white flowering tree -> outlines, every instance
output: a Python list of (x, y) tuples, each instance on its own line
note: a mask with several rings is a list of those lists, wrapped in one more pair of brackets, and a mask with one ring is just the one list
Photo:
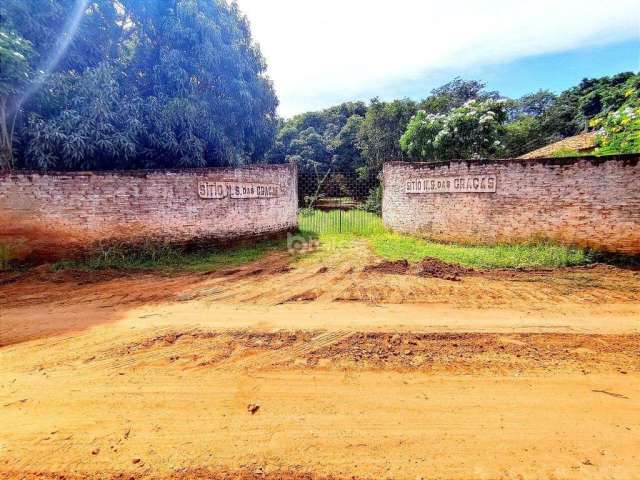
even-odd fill
[(428, 114), (424, 111), (420, 111), (413, 117), (400, 141), (401, 148), (411, 157), (428, 161), (437, 161), (453, 159), (465, 159), (494, 157), (502, 153), (504, 149), (499, 139), (503, 136), (506, 117), (505, 105), (503, 100), (490, 99), (483, 101), (472, 100), (446, 114)]

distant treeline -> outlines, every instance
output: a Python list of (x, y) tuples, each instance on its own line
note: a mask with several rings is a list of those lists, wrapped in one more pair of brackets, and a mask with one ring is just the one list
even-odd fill
[[(590, 130), (603, 129), (603, 143), (607, 143), (605, 124), (613, 122), (617, 124), (613, 129), (626, 133), (626, 143), (617, 147), (618, 151), (640, 151), (638, 122), (639, 116), (640, 75), (628, 72), (609, 77), (583, 80), (580, 84), (557, 95), (545, 89), (516, 99), (505, 98), (498, 91), (488, 91), (483, 82), (458, 78), (432, 91), (423, 101), (403, 99), (386, 102), (374, 99), (368, 104), (361, 102), (349, 102), (320, 111), (301, 114), (281, 123), (274, 148), (266, 155), (269, 162), (297, 162), (303, 171), (334, 171), (370, 177), (378, 174), (385, 160), (414, 160), (431, 161), (455, 159), (516, 157), (558, 140)], [(606, 145), (600, 145), (606, 154)]]

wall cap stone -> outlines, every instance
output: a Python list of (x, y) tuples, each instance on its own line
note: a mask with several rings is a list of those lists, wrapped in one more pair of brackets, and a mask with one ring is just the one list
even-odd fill
[(636, 166), (640, 161), (640, 153), (635, 153), (631, 154), (627, 154), (596, 156), (583, 155), (574, 157), (552, 157), (532, 159), (521, 159), (517, 158), (501, 159), (456, 160), (452, 160), (435, 162), (418, 162), (396, 161), (394, 160), (385, 162), (383, 168), (387, 165), (411, 167), (417, 169), (434, 169), (445, 166), (464, 164), (468, 166), (502, 165), (509, 164), (519, 164), (524, 166), (545, 165), (572, 165), (576, 163), (585, 161), (594, 165), (599, 165), (611, 161), (623, 161), (625, 165), (632, 166)]
[(5, 178), (10, 178), (16, 176), (39, 176), (62, 177), (81, 177), (104, 176), (134, 177), (143, 178), (152, 175), (173, 174), (186, 175), (191, 174), (196, 175), (213, 174), (217, 174), (229, 172), (252, 172), (258, 170), (266, 170), (273, 171), (274, 169), (291, 170), (297, 175), (297, 165), (292, 163), (286, 163), (284, 164), (257, 164), (236, 166), (207, 167), (162, 169), (112, 170), (88, 170), (84, 171), (78, 170), (61, 171), (35, 170), (20, 170), (4, 171), (0, 172), (0, 179)]

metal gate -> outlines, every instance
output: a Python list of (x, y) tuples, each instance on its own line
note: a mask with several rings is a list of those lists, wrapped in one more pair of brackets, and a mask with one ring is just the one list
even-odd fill
[(360, 176), (354, 172), (334, 172), (330, 170), (323, 173), (316, 171), (302, 170), (299, 174), (298, 182), (299, 196), (299, 226), (301, 231), (312, 235), (327, 234), (371, 234), (382, 229), (380, 214), (381, 210), (381, 191), (379, 179)]

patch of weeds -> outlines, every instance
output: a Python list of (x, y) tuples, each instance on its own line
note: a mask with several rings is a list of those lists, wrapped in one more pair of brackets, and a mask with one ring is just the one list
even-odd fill
[(0, 272), (19, 273), (23, 272), (29, 269), (30, 265), (19, 260), (19, 255), (22, 244), (11, 243), (13, 244), (0, 243)]
[(9, 253), (9, 246), (5, 244), (0, 243), (0, 271), (8, 270), (9, 268), (9, 262), (10, 258)]
[(194, 251), (188, 251), (181, 247), (169, 244), (148, 244), (135, 246), (115, 245), (104, 247), (97, 253), (82, 260), (61, 261), (53, 265), (56, 270), (67, 268), (84, 269), (150, 270), (173, 270), (202, 271), (213, 270), (224, 267), (237, 266), (257, 260), (272, 252), (285, 250), (285, 241), (263, 241), (252, 245), (241, 246), (234, 248), (205, 248)]
[(412, 262), (417, 262), (427, 257), (432, 257), (450, 263), (454, 263), (473, 268), (527, 268), (560, 267), (593, 263), (596, 259), (594, 254), (586, 250), (547, 243), (485, 246), (473, 246), (437, 243), (406, 235), (386, 232), (381, 234), (371, 236), (368, 241), (375, 253), (388, 260), (397, 260), (406, 259)]

